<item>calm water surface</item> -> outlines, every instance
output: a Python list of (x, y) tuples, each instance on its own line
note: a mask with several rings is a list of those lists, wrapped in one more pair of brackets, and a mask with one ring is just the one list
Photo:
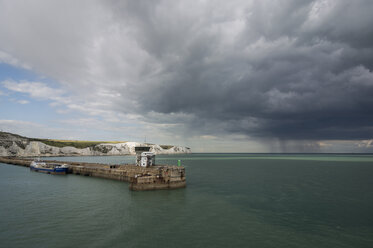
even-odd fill
[[(176, 164), (179, 158), (185, 166), (187, 174), (187, 188), (167, 191), (133, 192), (128, 190), (128, 184), (110, 180), (72, 175), (56, 176), (33, 172), (27, 168), (3, 164), (0, 165), (0, 247), (184, 247), (366, 247), (373, 247), (373, 155), (316, 155), (226, 154), (193, 154), (189, 155), (157, 156), (157, 163)], [(114, 163), (131, 163), (135, 158), (131, 156), (118, 157), (83, 157), (53, 158), (63, 160)]]

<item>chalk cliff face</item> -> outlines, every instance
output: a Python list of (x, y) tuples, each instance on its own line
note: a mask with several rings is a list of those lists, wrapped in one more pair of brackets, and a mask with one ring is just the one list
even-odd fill
[[(139, 146), (144, 145), (136, 142), (114, 143), (103, 143), (81, 149), (69, 146), (63, 147), (56, 147), (44, 144), (43, 142), (37, 141), (31, 141), (27, 138), (20, 136), (7, 133), (1, 133), (0, 138), (0, 156), (83, 156), (106, 155), (135, 155), (135, 146)], [(169, 149), (164, 149), (159, 145), (150, 145), (150, 151), (156, 154), (174, 154), (191, 153), (191, 149), (187, 147), (177, 146), (170, 147)]]

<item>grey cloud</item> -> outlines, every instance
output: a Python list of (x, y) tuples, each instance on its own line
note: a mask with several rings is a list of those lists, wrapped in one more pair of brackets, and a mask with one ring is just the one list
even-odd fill
[[(215, 33), (201, 32), (193, 35), (186, 30), (180, 30), (189, 42), (179, 48), (182, 59), (175, 64), (167, 65), (161, 74), (166, 80), (151, 86), (152, 94), (141, 95), (143, 109), (164, 113), (182, 112), (196, 115), (197, 122), (188, 124), (194, 129), (206, 125), (213, 130), (218, 122), (230, 123), (220, 131), (244, 133), (254, 137), (275, 137), (283, 139), (360, 139), (373, 136), (371, 125), (373, 110), (372, 104), (373, 76), (371, 69), (372, 44), (370, 37), (373, 22), (370, 14), (373, 4), (367, 1), (345, 2), (330, 2), (330, 6), (325, 6), (329, 1), (293, 1), (281, 6), (273, 6), (267, 2), (252, 10), (246, 20), (244, 29), (233, 43), (228, 45), (224, 43), (224, 33)], [(320, 9), (316, 20), (310, 20), (312, 12), (317, 4)], [(171, 41), (160, 43), (164, 46), (173, 45)], [(148, 18), (157, 23), (157, 15)], [(150, 35), (147, 40), (151, 41), (156, 36)], [(356, 30), (359, 26), (365, 30)]]
[[(158, 124), (175, 124), (174, 128), (166, 125), (170, 132), (199, 135), (243, 134), (256, 139), (277, 138), (281, 140), (370, 139), (373, 135), (372, 123), (373, 119), (373, 14), (373, 2), (368, 0), (347, 1), (200, 1), (109, 1), (81, 2), (79, 7), (73, 7), (73, 2), (67, 2), (61, 6), (50, 4), (47, 8), (51, 13), (45, 13), (35, 4), (23, 12), (19, 6), (8, 3), (7, 16), (2, 18), (13, 23), (10, 27), (0, 25), (0, 49), (55, 79), (81, 101), (103, 102), (104, 110), (129, 114), (134, 113), (142, 115), (141, 121)], [(24, 31), (32, 29), (18, 38), (10, 30)], [(108, 92), (117, 97), (103, 98), (97, 92)], [(61, 8), (68, 14), (67, 18), (59, 13)], [(31, 15), (31, 23), (25, 23)]]

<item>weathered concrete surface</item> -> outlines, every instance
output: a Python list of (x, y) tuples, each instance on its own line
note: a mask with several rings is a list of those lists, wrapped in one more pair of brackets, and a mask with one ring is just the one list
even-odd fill
[(32, 162), (32, 159), (24, 159), (16, 158), (4, 157), (0, 157), (0, 162), (3, 163), (17, 165), (28, 167), (29, 167), (31, 162)]
[[(158, 165), (147, 168), (145, 168), (133, 165), (114, 165), (90, 163), (69, 162), (55, 161), (44, 161), (49, 162), (63, 163), (69, 165), (69, 173), (79, 175), (97, 177), (128, 182), (130, 183), (129, 187), (130, 189), (139, 191), (144, 190), (166, 189), (181, 188), (186, 187), (186, 181), (185, 168), (181, 166)], [(9, 157), (0, 157), (0, 162), (3, 163), (18, 165), (29, 167), (32, 159), (24, 159)]]

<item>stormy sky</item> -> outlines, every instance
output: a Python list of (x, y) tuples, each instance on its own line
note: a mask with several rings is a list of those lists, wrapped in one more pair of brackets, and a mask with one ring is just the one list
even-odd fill
[(0, 128), (34, 137), (66, 138), (98, 140), (127, 140), (142, 141), (146, 137), (148, 142), (187, 145), (197, 152), (373, 152), (373, 0), (330, 0), (192, 1), (17, 1), (0, 1)]

